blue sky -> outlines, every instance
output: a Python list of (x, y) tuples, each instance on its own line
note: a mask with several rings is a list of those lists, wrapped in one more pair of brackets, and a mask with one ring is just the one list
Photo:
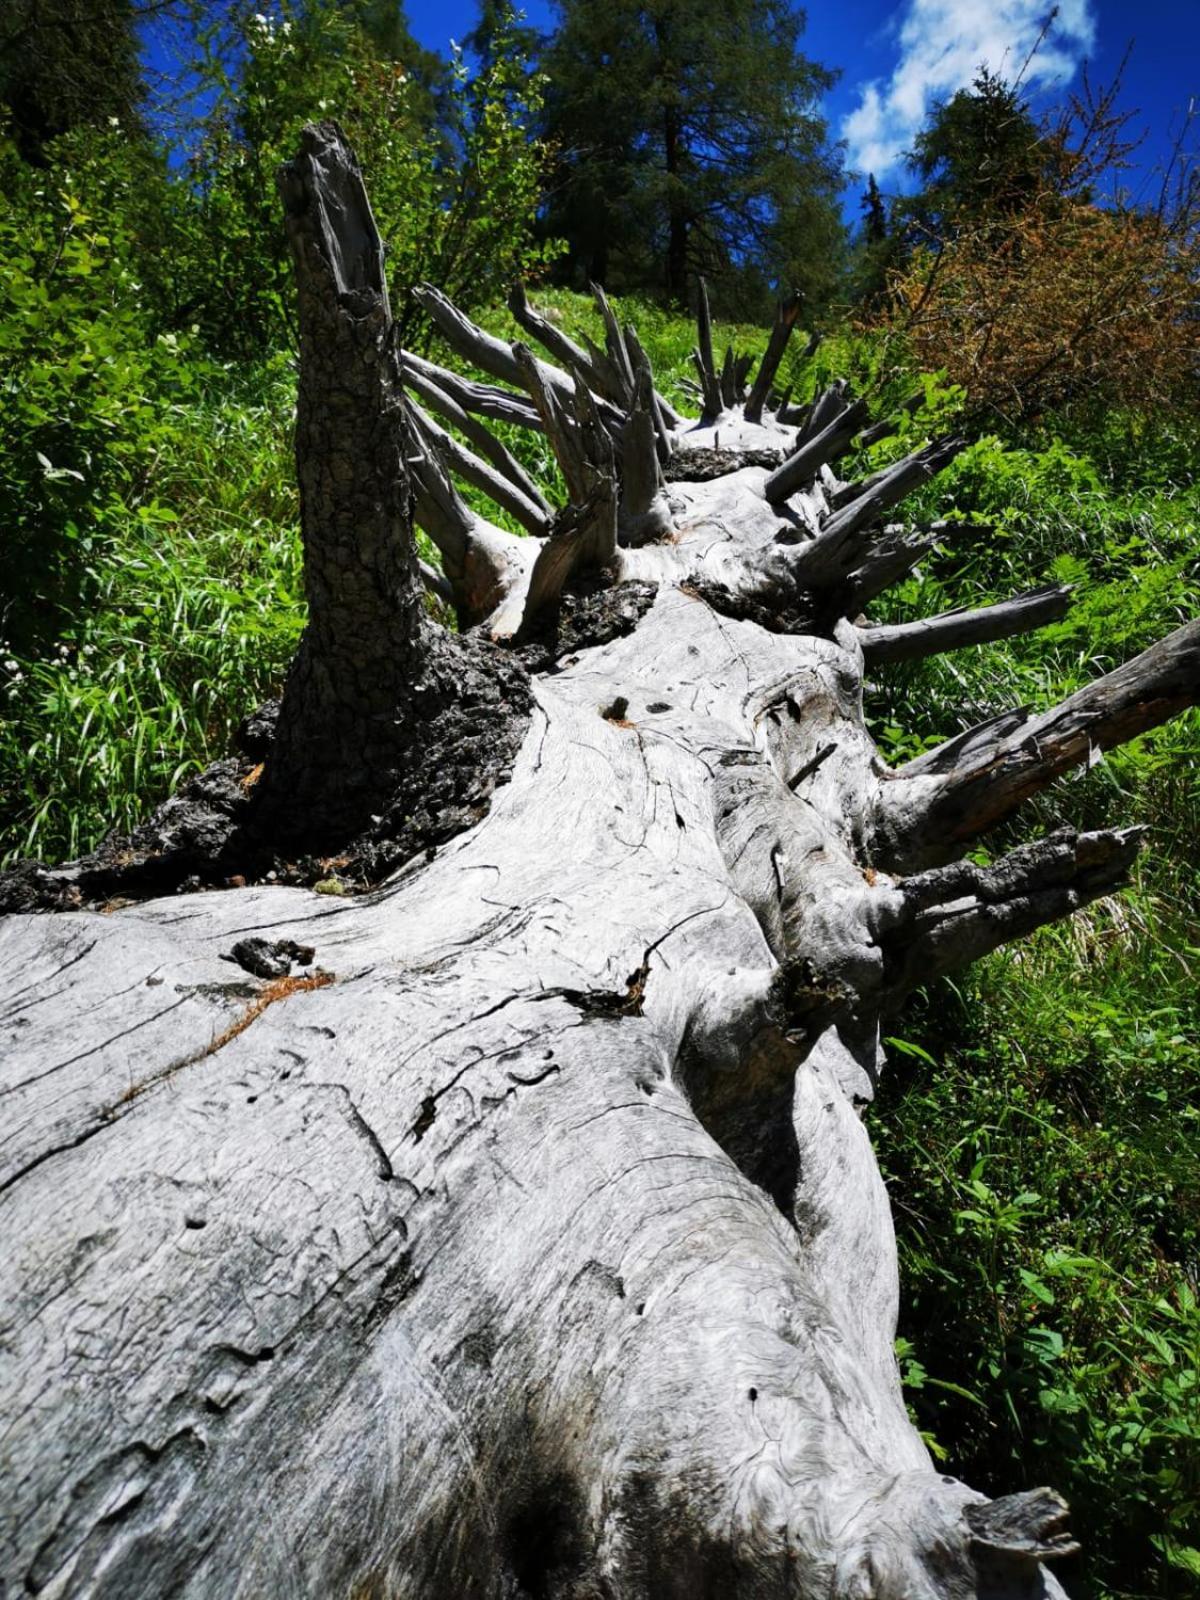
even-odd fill
[[(1023, 70), (1035, 106), (1048, 104), (1079, 84), (1085, 62), (1096, 85), (1110, 83), (1130, 45), (1133, 49), (1123, 79), (1122, 105), (1135, 112), (1131, 127), (1147, 135), (1124, 181), (1134, 196), (1148, 201), (1158, 194), (1157, 177), (1169, 155), (1172, 138), (1194, 103), (1193, 135), (1200, 135), (1200, 0), (1058, 0), (1058, 15), (1048, 36), (1026, 67), (1053, 0), (817, 0), (807, 8), (808, 26), (801, 46), (813, 59), (841, 73), (823, 108), (834, 137), (845, 141), (848, 167), (860, 175), (843, 196), (847, 218), (856, 219), (866, 173), (873, 170), (885, 194), (905, 188), (906, 178), (901, 158), (931, 101), (969, 84), (981, 62), (1011, 79)], [(414, 33), (424, 45), (444, 52), (452, 38), (464, 38), (476, 21), (476, 0), (408, 0), (405, 7)], [(170, 76), (177, 72), (164, 31), (149, 25), (145, 33), (149, 64)], [(549, 30), (553, 20), (548, 0), (520, 0), (532, 26)]]
[[(1012, 79), (1021, 69), (1042, 28), (1052, 0), (854, 0), (818, 1), (808, 7), (805, 53), (842, 74), (824, 107), (834, 135), (846, 140), (849, 164), (864, 174), (873, 169), (885, 193), (904, 186), (900, 158), (930, 101), (968, 84), (982, 61)], [(1148, 135), (1128, 177), (1130, 189), (1156, 193), (1155, 172), (1169, 152), (1171, 131), (1195, 101), (1200, 122), (1200, 0), (1059, 0), (1059, 16), (1024, 77), (1037, 104), (1080, 84), (1080, 69), (1087, 60), (1095, 84), (1111, 81), (1130, 42), (1134, 48), (1124, 78), (1123, 104), (1138, 111), (1134, 126)], [(439, 49), (470, 30), (475, 16), (475, 0), (410, 0), (406, 10), (420, 42)], [(546, 0), (525, 0), (524, 8), (532, 25), (549, 28), (552, 19)], [(857, 189), (847, 194), (847, 213), (855, 212)]]

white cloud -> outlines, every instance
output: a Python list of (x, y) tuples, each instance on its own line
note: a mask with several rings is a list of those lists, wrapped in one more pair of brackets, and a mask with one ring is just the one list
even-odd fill
[[(971, 84), (981, 64), (1011, 80), (1017, 76), (1038, 39), (1049, 9), (1048, 0), (909, 0), (898, 31), (901, 56), (889, 80), (863, 83), (858, 104), (841, 125), (852, 167), (881, 177), (899, 165), (930, 105)], [(1023, 84), (1033, 87), (1070, 77), (1094, 42), (1095, 23), (1090, 0), (1061, 0), (1053, 27), (1026, 69)]]

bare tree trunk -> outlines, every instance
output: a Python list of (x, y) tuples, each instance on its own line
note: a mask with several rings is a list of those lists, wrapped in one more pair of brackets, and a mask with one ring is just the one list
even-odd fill
[[(918, 634), (871, 628), (857, 608), (904, 571), (930, 538), (831, 511), (832, 472), (772, 505), (762, 464), (713, 475), (714, 427), (672, 429), (667, 536), (629, 543), (621, 532), (622, 453), (635, 449), (642, 496), (654, 444), (520, 348), (499, 353), (463, 318), (454, 333), (488, 371), (511, 362), (554, 444), (573, 498), (543, 539), (511, 539), (464, 510), (434, 445), (415, 449), (415, 510), (443, 551), (443, 582), (464, 617), (532, 662), (532, 709), (515, 761), (486, 818), (362, 896), (339, 900), (265, 884), (63, 916), (10, 916), (0, 930), (4, 1038), (2, 1167), (5, 1478), (0, 1569), (13, 1594), (83, 1597), (401, 1597), (405, 1600), (952, 1600), (1062, 1594), (1040, 1562), (1074, 1550), (1049, 1490), (992, 1501), (936, 1470), (906, 1414), (892, 1350), (899, 1290), (890, 1211), (861, 1116), (881, 1069), (880, 1026), (913, 987), (1120, 885), (1137, 848), (1136, 830), (1052, 835), (983, 867), (957, 859), (972, 837), (1089, 751), (1158, 722), (1199, 695), (1200, 625), (1192, 625), (1022, 730), (1010, 716), (897, 771), (885, 769), (862, 722), (863, 654), (891, 660), (998, 635), (965, 618)], [(381, 658), (385, 585), (332, 593), (333, 605), (363, 608), (361, 673), (374, 661), (412, 724), (424, 715), (410, 684), (433, 626), (415, 613), (406, 420), (390, 380), (375, 389), (387, 501), (367, 518), (397, 590), (396, 663)], [(327, 522), (356, 538), (363, 478), (337, 470), (341, 444), (315, 410), (302, 432), (301, 481), (328, 485)], [(352, 168), (335, 129), (307, 133), (309, 199), (327, 203), (334, 261), (369, 214), (334, 206)], [(795, 440), (774, 417), (748, 424), (735, 403), (719, 424), (725, 449), (780, 459)], [(303, 352), (307, 406), (341, 334), (310, 317)], [(294, 738), (267, 759), (324, 802), (304, 759), (306, 689)], [(1021, 602), (1002, 627), (1058, 615), (1058, 599)], [(465, 384), (455, 402), (496, 406), (495, 392)]]
[[(281, 173), (280, 186), (297, 275), (302, 354), (296, 432), (308, 623), (285, 687), (271, 757), (257, 802), (257, 829), (283, 841), (330, 847), (369, 827), (373, 817), (413, 798), (411, 778), (430, 739), (458, 746), (457, 761), (479, 760), (479, 743), (505, 742), (499, 723), (525, 712), (521, 695), (497, 696), (496, 665), (478, 645), (431, 626), (426, 616), (413, 527), (409, 459), (433, 437), (461, 473), (544, 532), (549, 510), (405, 404), (379, 237), (357, 164), (342, 140), (312, 127), (304, 132), (300, 154)], [(466, 581), (466, 530), (446, 561), (455, 578)], [(488, 712), (485, 728), (470, 707)]]

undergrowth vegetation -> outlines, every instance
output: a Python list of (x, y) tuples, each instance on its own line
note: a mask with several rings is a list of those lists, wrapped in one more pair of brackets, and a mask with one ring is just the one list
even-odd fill
[[(1191, 711), (1059, 785), (989, 846), (995, 851), (1060, 825), (1146, 824), (1148, 835), (1132, 888), (987, 959), (955, 983), (943, 980), (905, 1015), (872, 1129), (895, 1204), (904, 1284), (901, 1359), (913, 1412), (940, 1456), (986, 1490), (1052, 1480), (1071, 1500), (1087, 1553), (1070, 1592), (1131, 1597), (1195, 1593), (1200, 1573), (1200, 1317), (1196, 1298), (1200, 1247), (1200, 1016), (1200, 877), (1194, 849), (1200, 830), (1200, 717)], [(1179, 466), (1194, 441), (1129, 428), (1122, 452), (1113, 426), (1096, 442), (1047, 428), (1039, 448), (1013, 448), (984, 437), (962, 454), (921, 510), (962, 515), (969, 525), (888, 600), (895, 617), (914, 617), (1057, 580), (1075, 585), (1075, 605), (1063, 621), (1032, 637), (894, 670), (874, 688), (868, 707), (884, 750), (903, 759), (1010, 704), (1051, 705), (1198, 612), (1200, 493)]]
[[(900, 1359), (912, 1410), (940, 1460), (987, 1491), (1051, 1481), (1069, 1496), (1086, 1553), (1072, 1593), (1129, 1599), (1196, 1592), (1200, 1573), (1200, 1320), (1195, 1289), (1200, 1233), (1200, 1034), (1195, 1004), (1200, 955), (1200, 876), (1192, 856), (1200, 828), (1200, 718), (1191, 713), (1062, 784), (1021, 822), (1024, 837), (1057, 825), (1143, 821), (1151, 831), (1133, 888), (927, 992), (902, 1019), (873, 1132), (895, 1201), (905, 1287)], [(3, 411), (4, 510), (35, 573), (41, 538), (72, 579), (0, 622), (0, 847), (9, 856), (70, 857), (133, 821), (184, 777), (225, 750), (236, 721), (278, 688), (304, 619), (290, 434), (295, 375), (288, 355), (232, 367), (147, 337), (135, 300), (127, 325), (103, 314), (122, 269), (119, 246), (65, 195), (58, 233), (10, 258), (0, 310)], [(1073, 583), (1077, 601), (1068, 618), (1034, 637), (888, 671), (868, 692), (868, 716), (886, 755), (899, 761), (1007, 705), (1050, 705), (1197, 612), (1200, 490), (1188, 469), (1197, 445), (1182, 423), (1153, 429), (1113, 412), (1084, 427), (1048, 419), (1020, 442), (983, 435), (909, 509), (915, 516), (952, 515), (967, 525), (886, 602), (897, 619), (1000, 597), (1053, 580)], [(919, 381), (882, 338), (839, 333), (789, 375), (801, 400), (831, 375), (847, 374), (885, 410)], [(649, 305), (626, 300), (617, 311), (637, 325), (668, 395), (690, 371), (691, 323)], [(944, 382), (924, 377), (924, 406), (855, 466), (871, 471), (946, 422), (962, 398)], [(589, 302), (560, 289), (536, 296), (569, 333), (597, 332)], [(511, 431), (506, 440), (548, 484), (553, 471), (540, 437)], [(761, 331), (719, 328), (718, 340), (758, 349)], [(484, 318), (498, 333), (516, 333), (505, 311)], [(74, 367), (57, 353), (70, 340), (79, 353)]]

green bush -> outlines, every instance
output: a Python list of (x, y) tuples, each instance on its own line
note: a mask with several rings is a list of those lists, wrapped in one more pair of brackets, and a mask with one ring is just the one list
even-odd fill
[(896, 1203), (903, 1283), (902, 1352), (914, 1415), (955, 1471), (990, 1493), (1050, 1481), (1070, 1499), (1086, 1556), (1070, 1593), (1145, 1597), (1186, 1591), (1179, 1564), (1200, 1541), (1200, 1324), (1194, 1275), (1200, 1232), (1200, 1178), (1194, 1158), (1200, 1134), (1200, 1037), (1195, 1012), (1194, 928), (1142, 880), (1138, 891), (994, 957), (952, 990), (947, 984), (906, 1022), (872, 1128)]
[(127, 143), (119, 131), (57, 141), (55, 161), (46, 169), (29, 168), (10, 144), (0, 144), (0, 411), (0, 520), (6, 551), (0, 598), (0, 640), (24, 649), (53, 636), (63, 615), (83, 603), (86, 564), (111, 535), (125, 501), (136, 502), (144, 492), (144, 471), (170, 430), (169, 409), (188, 396), (197, 380), (196, 359), (185, 338), (157, 332), (135, 265), (135, 239), (118, 207), (109, 206), (97, 188), (102, 173), (109, 194), (131, 165)]
[(115, 499), (107, 509), (102, 537), (79, 556), (88, 601), (45, 650), (25, 652), (11, 646), (0, 665), (0, 839), (8, 856), (71, 857), (93, 846), (111, 828), (128, 829), (190, 772), (227, 752), (233, 727), (257, 703), (279, 689), (303, 623), (298, 514), (289, 447), (295, 384), (287, 364), (277, 364), (234, 387), (175, 406), (162, 421), (144, 495), (136, 504)]
[(389, 285), (401, 343), (420, 345), (428, 338), (426, 318), (410, 297), (413, 285), (429, 279), (468, 311), (501, 297), (516, 277), (537, 277), (561, 250), (537, 230), (545, 152), (531, 132), (540, 111), (544, 81), (532, 68), (511, 12), (498, 15), (494, 49), (474, 76), (456, 51), (441, 109), (410, 65), (381, 51), (353, 9), (329, 0), (284, 0), (263, 12), (244, 15), (224, 49), (211, 54), (204, 75), (214, 102), (187, 174), (195, 206), (177, 241), (181, 273), (196, 290), (195, 318), (209, 347), (239, 358), (260, 357), (293, 338), (293, 285), (276, 183), (278, 167), (295, 152), (304, 123), (332, 118), (341, 124), (369, 180), (372, 205), (387, 251)]

